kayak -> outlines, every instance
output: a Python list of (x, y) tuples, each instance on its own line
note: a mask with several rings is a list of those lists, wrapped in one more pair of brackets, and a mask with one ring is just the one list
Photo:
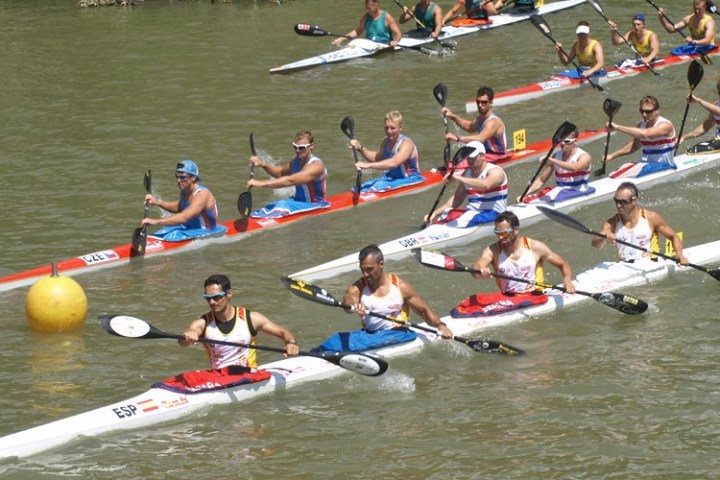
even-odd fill
[[(279, 66), (270, 69), (270, 73), (288, 73), (317, 66), (326, 65), (354, 59), (372, 56), (382, 52), (389, 52), (410, 49), (419, 49), (424, 46), (431, 45), (435, 40), (429, 37), (417, 38), (403, 36), (398, 47), (391, 48), (388, 44), (380, 43), (367, 39), (352, 39), (348, 45), (338, 50)], [(531, 15), (529, 12), (522, 14), (500, 14), (490, 17), (491, 21), (477, 25), (451, 26), (444, 26), (441, 34), (438, 38), (442, 41), (490, 29), (512, 24), (529, 19)], [(583, 4), (587, 0), (563, 0), (542, 5), (535, 13), (542, 15), (559, 11)]]
[[(527, 204), (516, 204), (509, 206), (508, 210), (513, 211), (518, 217), (523, 227), (544, 219), (545, 217), (537, 207), (542, 206), (564, 211), (569, 211), (581, 205), (588, 205), (609, 199), (613, 195), (620, 183), (631, 179), (639, 188), (676, 179), (680, 176), (720, 163), (720, 152), (708, 154), (685, 154), (674, 157), (678, 170), (665, 170), (635, 179), (606, 177), (589, 183), (595, 190), (593, 194), (571, 198), (560, 202), (535, 202)], [(495, 224), (490, 223), (465, 228), (461, 228), (438, 224), (432, 224), (424, 229), (397, 239), (386, 242), (379, 246), (385, 258), (400, 258), (410, 255), (412, 249), (417, 248), (437, 249), (443, 247), (466, 244), (479, 238), (491, 235)], [(289, 275), (291, 277), (309, 281), (333, 277), (341, 273), (357, 269), (358, 251), (347, 255)]]
[[(88, 437), (119, 431), (147, 427), (180, 418), (213, 405), (250, 401), (258, 397), (301, 384), (329, 379), (344, 373), (345, 369), (317, 357), (297, 356), (265, 364), (259, 368), (269, 371), (272, 376), (267, 380), (229, 388), (192, 394), (180, 393), (156, 387), (137, 395), (112, 404), (5, 436), (0, 439), (0, 458), (31, 456)], [(575, 283), (578, 289), (599, 292), (612, 290), (627, 286), (656, 282), (672, 272), (692, 270), (667, 260), (648, 261), (634, 263), (614, 262), (603, 262), (596, 267), (577, 276)], [(574, 295), (548, 290), (548, 303), (499, 315), (456, 318), (448, 316), (442, 318), (456, 336), (463, 335), (549, 313), (588, 300), (588, 296)], [(426, 344), (440, 340), (439, 336), (424, 330), (416, 330), (417, 338), (413, 341), (372, 350), (367, 352), (382, 358), (396, 357), (420, 350)], [(720, 240), (707, 244), (685, 248), (684, 253), (691, 262), (699, 265), (720, 261)], [(427, 328), (426, 323), (418, 326)]]
[[(358, 197), (351, 192), (346, 192), (327, 198), (331, 206), (327, 208), (300, 213), (277, 219), (238, 219), (222, 223), (227, 229), (225, 233), (217, 236), (177, 242), (170, 242), (148, 235), (145, 256), (149, 257), (172, 254), (206, 244), (233, 241), (260, 230), (282, 226), (308, 217), (321, 215), (351, 208), (356, 204), (360, 205), (409, 193), (420, 192), (441, 182), (443, 176), (435, 168), (420, 174), (426, 179), (422, 182), (383, 192), (374, 192), (361, 193)], [(59, 274), (72, 275), (125, 264), (131, 261), (138, 261), (142, 258), (131, 258), (131, 242), (119, 246), (59, 261), (56, 266)], [(39, 279), (52, 274), (52, 264), (0, 277), (0, 291), (5, 291), (32, 284)], [(551, 146), (551, 140), (548, 139), (528, 145), (519, 151), (511, 151), (511, 155), (497, 162), (504, 164), (535, 160), (544, 154)], [(580, 142), (588, 142), (604, 136), (604, 130), (582, 132), (580, 136)]]
[[(554, 74), (550, 79), (518, 88), (496, 93), (493, 102), (494, 106), (508, 105), (544, 96), (551, 93), (570, 90), (588, 83), (583, 80)], [(634, 76), (649, 69), (644, 65), (639, 66), (619, 67), (613, 67), (607, 70), (607, 75), (594, 77), (594, 81), (601, 85), (616, 79)], [(672, 65), (682, 64), (699, 57), (699, 54), (679, 55), (668, 54), (652, 64), (653, 69), (660, 70)], [(478, 113), (476, 102), (474, 98), (466, 101), (465, 108), (467, 113)], [(720, 54), (720, 48), (707, 53), (708, 56)]]

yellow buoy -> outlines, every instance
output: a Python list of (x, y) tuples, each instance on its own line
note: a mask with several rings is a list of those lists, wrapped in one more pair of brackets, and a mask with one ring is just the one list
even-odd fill
[(26, 300), (26, 316), (32, 329), (43, 332), (58, 332), (76, 329), (83, 325), (87, 312), (87, 298), (81, 286), (74, 280), (68, 277), (58, 276), (56, 266), (53, 262), (53, 272), (51, 276), (41, 279), (30, 288)]

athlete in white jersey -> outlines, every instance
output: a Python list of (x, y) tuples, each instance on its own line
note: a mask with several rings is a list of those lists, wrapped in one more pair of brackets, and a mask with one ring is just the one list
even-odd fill
[(688, 261), (683, 252), (683, 244), (681, 239), (660, 214), (638, 206), (639, 193), (637, 188), (632, 182), (624, 182), (617, 188), (614, 198), (617, 214), (607, 219), (599, 233), (603, 234), (605, 238), (597, 236), (592, 239), (592, 246), (600, 248), (609, 243), (616, 244), (621, 261), (633, 262), (651, 255), (647, 252), (616, 243), (616, 239), (639, 246), (645, 249), (652, 249), (656, 250), (658, 245), (657, 238), (659, 234), (671, 241), (676, 256), (681, 264), (687, 265)]
[[(200, 318), (193, 321), (183, 333), (184, 338), (178, 340), (179, 345), (186, 346), (197, 344), (200, 338), (228, 341), (254, 345), (257, 333), (262, 332), (281, 339), (285, 343), (287, 355), (297, 355), (300, 350), (291, 331), (274, 323), (261, 313), (233, 306), (231, 300), (233, 293), (229, 278), (224, 275), (212, 275), (205, 281), (203, 296), (209, 304), (211, 310)], [(252, 368), (257, 368), (255, 351), (247, 348), (212, 345), (207, 345), (207, 352), (213, 369), (219, 369), (227, 366), (236, 365)]]

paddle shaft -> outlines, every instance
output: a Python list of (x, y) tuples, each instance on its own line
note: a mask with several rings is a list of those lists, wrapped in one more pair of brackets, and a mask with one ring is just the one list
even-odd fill
[[(351, 116), (346, 116), (341, 122), (341, 130), (348, 138), (350, 140), (354, 139), (354, 120)], [(361, 186), (362, 170), (358, 168), (356, 175), (356, 193), (358, 196), (361, 192)], [(354, 163), (357, 164), (359, 160), (357, 151), (355, 147), (351, 144), (352, 154), (353, 152)]]
[(402, 12), (408, 11), (407, 12), (413, 19), (420, 28), (428, 33), (431, 37), (434, 40), (438, 43), (444, 48), (449, 47), (438, 38), (432, 35), (433, 32), (419, 20), (413, 12), (408, 8), (403, 5), (397, 0), (392, 0), (404, 11)]
[[(596, 174), (599, 176), (605, 175), (606, 171), (606, 164), (607, 166), (606, 160), (609, 150), (609, 144), (612, 131), (609, 127), (607, 133), (605, 141), (604, 153), (601, 167)], [(608, 118), (608, 123), (611, 124), (615, 114), (616, 110), (612, 110), (607, 112)], [(619, 105), (617, 108), (619, 109)]]
[[(632, 44), (620, 32), (617, 32), (623, 41), (631, 50), (637, 58), (641, 60), (644, 65), (655, 75), (660, 75), (649, 63), (644, 61), (642, 56)], [(588, 0), (588, 2), (605, 20), (609, 25), (612, 24), (611, 20), (606, 16), (602, 8), (597, 0)]]

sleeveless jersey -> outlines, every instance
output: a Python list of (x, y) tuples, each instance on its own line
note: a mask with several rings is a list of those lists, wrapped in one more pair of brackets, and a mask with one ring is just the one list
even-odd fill
[(382, 153), (384, 159), (393, 158), (397, 153), (403, 141), (408, 141), (413, 143), (413, 152), (409, 158), (402, 164), (389, 170), (385, 174), (386, 177), (394, 179), (402, 178), (406, 178), (411, 176), (420, 174), (419, 165), (419, 157), (417, 149), (410, 137), (401, 134), (395, 146), (391, 151), (389, 148), (389, 143), (387, 139), (383, 140)]
[[(689, 22), (688, 25), (692, 39), (697, 40), (702, 40), (705, 36), (707, 32), (707, 22), (712, 18), (706, 13), (695, 28), (692, 23), (693, 22)], [(715, 41), (714, 37), (709, 45), (715, 45)]]
[[(637, 245), (657, 251), (658, 247), (658, 241), (657, 234), (651, 230), (647, 217), (647, 213), (645, 209), (641, 209), (640, 214), (640, 219), (634, 228), (630, 228), (626, 227), (618, 215), (616, 215), (616, 222), (615, 237), (619, 240)], [(633, 261), (650, 255), (646, 252), (620, 244), (616, 244), (620, 258), (624, 261)]]
[[(494, 266), (496, 271), (506, 275), (524, 279), (531, 282), (543, 282), (542, 262), (536, 263), (530, 247), (530, 240), (526, 237), (522, 237), (523, 249), (520, 259), (514, 260), (507, 256), (498, 243), (499, 257), (493, 259)], [(533, 291), (537, 288), (532, 285), (515, 281), (503, 279), (496, 279), (502, 293), (525, 293)]]
[[(590, 176), (590, 170), (571, 171), (562, 168), (557, 165), (554, 165), (554, 170), (556, 178), (556, 184), (560, 187), (569, 188), (582, 191), (587, 190), (588, 186), (588, 180)], [(577, 147), (575, 151), (566, 162), (573, 163), (577, 163), (579, 157), (587, 152)], [(557, 152), (553, 157), (559, 160), (562, 160), (562, 152)]]
[[(485, 148), (487, 153), (491, 153), (503, 155), (506, 153), (507, 145), (505, 129), (502, 134), (490, 138), (483, 142)], [(489, 116), (483, 119), (479, 115), (476, 119), (476, 130), (478, 133), (483, 130), (485, 121), (492, 118), (500, 118), (492, 112)]]
[(382, 43), (388, 43), (392, 40), (392, 36), (386, 25), (385, 18), (388, 12), (383, 11), (379, 17), (374, 20), (367, 14), (364, 24), (365, 38)]
[[(390, 274), (391, 285), (390, 290), (385, 296), (377, 296), (371, 292), (364, 277), (360, 282), (362, 287), (360, 301), (365, 307), (369, 311), (378, 313), (401, 320), (407, 320), (409, 317), (409, 307), (404, 301), (402, 293), (399, 286), (399, 280), (396, 274)], [(372, 315), (366, 315), (363, 321), (363, 325), (366, 330), (371, 331), (390, 329), (399, 326), (395, 323)]]
[[(230, 332), (225, 335), (219, 328), (211, 311), (202, 317), (207, 321), (203, 337), (209, 340), (218, 340), (251, 345), (255, 345), (257, 332), (252, 328), (249, 313), (245, 308), (235, 307), (236, 311), (234, 320), (235, 324)], [(239, 365), (251, 368), (257, 368), (256, 349), (205, 343), (204, 345), (213, 369), (219, 369), (231, 365)]]
[[(716, 138), (720, 136), (720, 115), (714, 114), (713, 113), (714, 122), (715, 120), (716, 130)], [(718, 102), (715, 102), (715, 105), (720, 106), (720, 101), (716, 101)]]
[[(640, 141), (642, 148), (641, 162), (664, 164), (675, 166), (673, 153), (676, 145), (675, 129), (673, 128), (670, 136), (665, 136), (641, 138)], [(667, 119), (661, 116), (657, 118), (655, 125), (656, 126), (664, 122), (671, 122)], [(643, 120), (640, 124), (640, 128), (647, 128), (647, 122)]]
[[(436, 25), (433, 13), (435, 8), (437, 7), (436, 4), (431, 2), (428, 7), (427, 10), (423, 10), (422, 4), (418, 3), (415, 8), (415, 16), (426, 28), (429, 33), (435, 31)], [(426, 30), (418, 24), (416, 21), (417, 29), (422, 30)]]
[(649, 55), (652, 51), (650, 40), (653, 32), (649, 30), (645, 30), (645, 36), (641, 39), (638, 38), (635, 31), (630, 32), (628, 38), (631, 43), (639, 54), (644, 57)]
[(592, 39), (588, 41), (588, 44), (585, 50), (581, 50), (578, 42), (576, 45), (576, 57), (579, 65), (586, 67), (593, 67), (597, 62), (594, 52), (594, 48), (597, 43), (597, 40)]
[[(463, 185), (467, 193), (467, 209), (477, 211), (494, 211), (500, 213), (506, 210), (507, 205), (508, 187), (507, 177), (503, 170), (503, 180), (502, 185), (482, 190), (474, 189), (464, 184)], [(488, 163), (484, 169), (477, 178), (482, 179), (486, 178), (492, 169), (503, 169), (496, 165)], [(463, 174), (464, 177), (472, 177), (472, 171), (468, 168)]]
[[(295, 186), (295, 191), (294, 200), (309, 203), (317, 203), (325, 201), (326, 191), (326, 182), (327, 170), (323, 161), (318, 157), (312, 154), (306, 165), (315, 162), (320, 162), (323, 166), (323, 174), (320, 179), (310, 181), (309, 183)], [(292, 174), (302, 171), (301, 165), (302, 161), (300, 157), (295, 157), (292, 162), (291, 169)]]
[[(193, 218), (182, 224), (185, 227), (191, 229), (211, 229), (217, 226), (218, 211), (216, 203), (213, 208), (207, 208), (201, 211), (200, 215)], [(185, 193), (181, 192), (179, 203), (180, 211), (185, 210), (189, 205), (189, 199), (185, 197)], [(197, 189), (190, 195), (192, 197), (202, 190), (208, 189), (202, 185), (198, 185)]]

